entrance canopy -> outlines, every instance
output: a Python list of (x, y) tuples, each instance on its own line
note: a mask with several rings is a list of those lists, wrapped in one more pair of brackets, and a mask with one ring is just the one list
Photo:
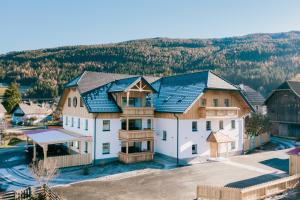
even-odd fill
[(89, 136), (87, 136), (79, 134), (64, 130), (65, 129), (49, 129), (47, 130), (33, 130), (25, 132), (25, 135), (29, 138), (34, 142), (40, 145), (57, 144), (69, 142), (78, 141), (92, 141), (92, 138)]
[(228, 136), (222, 133), (218, 132), (212, 131), (208, 137), (207, 140), (207, 142), (218, 143), (227, 143), (234, 142), (235, 140)]

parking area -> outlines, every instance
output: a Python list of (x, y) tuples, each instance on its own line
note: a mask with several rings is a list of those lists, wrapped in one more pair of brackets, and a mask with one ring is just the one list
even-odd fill
[(152, 200), (153, 199), (195, 199), (196, 185), (201, 184), (226, 185), (236, 187), (244, 187), (276, 179), (287, 175), (288, 163), (288, 157), (285, 150), (279, 151), (272, 151), (241, 156), (232, 157), (230, 160), (222, 162), (212, 162), (200, 164), (169, 170), (162, 170), (152, 171), (139, 175), (129, 176), (103, 180), (86, 181), (69, 185), (57, 187), (54, 190), (65, 199), (99, 199), (112, 200), (119, 199), (123, 200), (136, 199)]

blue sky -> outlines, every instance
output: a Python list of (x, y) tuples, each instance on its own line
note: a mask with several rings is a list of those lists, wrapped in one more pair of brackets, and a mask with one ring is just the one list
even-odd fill
[(68, 45), (91, 44), (109, 43), (135, 39), (158, 37), (185, 38), (204, 38), (237, 36), (251, 33), (264, 32), (283, 32), (293, 30), (300, 30), (300, 1), (296, 0), (0, 0), (0, 53), (23, 50), (53, 47)]

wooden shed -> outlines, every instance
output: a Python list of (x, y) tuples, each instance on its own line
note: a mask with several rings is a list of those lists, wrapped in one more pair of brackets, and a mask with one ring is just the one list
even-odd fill
[[(208, 137), (207, 140), (208, 144), (209, 142), (210, 152), (210, 157), (212, 158), (216, 158), (222, 156), (220, 155), (225, 153), (225, 156), (228, 156), (229, 149), (228, 147), (229, 143), (234, 142), (235, 140), (224, 134), (220, 132), (218, 132), (212, 131)], [(221, 152), (220, 150), (220, 146), (221, 144), (225, 144), (226, 146), (226, 152)]]

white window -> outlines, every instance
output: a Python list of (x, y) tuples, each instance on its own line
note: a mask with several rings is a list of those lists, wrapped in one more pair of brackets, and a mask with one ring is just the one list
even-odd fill
[(192, 124), (192, 131), (195, 132), (198, 130), (197, 127), (197, 121), (193, 121)]
[(80, 141), (77, 141), (77, 149), (80, 149)]
[(102, 146), (102, 154), (110, 154), (110, 143), (103, 143)]
[(233, 142), (231, 142), (231, 150), (234, 150), (236, 148), (235, 141)]
[(85, 119), (85, 130), (88, 130), (88, 119)]
[(219, 123), (219, 129), (222, 130), (224, 129), (224, 124), (223, 120), (220, 120)]
[(197, 144), (193, 144), (192, 147), (192, 154), (197, 154)]
[(80, 129), (80, 118), (78, 118), (77, 125), (78, 129)]
[(103, 131), (110, 131), (110, 120), (103, 120)]
[(72, 116), (71, 121), (71, 127), (74, 127), (74, 118)]
[(65, 119), (65, 125), (68, 125), (68, 116), (66, 116)]
[(235, 124), (235, 120), (231, 120), (231, 128), (234, 129), (235, 129), (236, 125)]
[(165, 131), (163, 131), (163, 136), (162, 140), (166, 141), (167, 139), (167, 132)]
[(85, 153), (88, 153), (88, 142), (85, 142)]
[(209, 131), (211, 130), (211, 121), (206, 121), (206, 130)]

